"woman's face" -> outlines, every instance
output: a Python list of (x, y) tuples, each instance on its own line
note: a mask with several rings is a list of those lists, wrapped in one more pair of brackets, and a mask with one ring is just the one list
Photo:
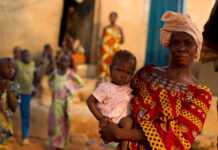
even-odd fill
[(193, 37), (186, 33), (182, 32), (173, 32), (172, 35), (169, 47), (171, 51), (171, 64), (173, 64), (179, 67), (189, 66), (193, 61), (196, 58), (197, 54), (197, 46)]
[(114, 23), (115, 25), (118, 17), (116, 13), (111, 13), (109, 17), (110, 23), (114, 25)]

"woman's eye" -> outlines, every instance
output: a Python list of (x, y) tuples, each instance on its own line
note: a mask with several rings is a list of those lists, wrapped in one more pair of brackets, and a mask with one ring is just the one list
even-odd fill
[(185, 41), (185, 45), (188, 47), (193, 47), (195, 45), (190, 41)]

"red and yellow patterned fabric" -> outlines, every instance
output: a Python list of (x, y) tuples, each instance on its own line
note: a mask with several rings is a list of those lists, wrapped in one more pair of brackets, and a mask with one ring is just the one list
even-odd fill
[(131, 101), (132, 111), (132, 116), (135, 121), (142, 128), (143, 132), (147, 139), (149, 143), (151, 148), (147, 148), (145, 144), (131, 143), (129, 145), (129, 150), (146, 150), (150, 149), (155, 150), (189, 150), (197, 135), (201, 132), (212, 98), (212, 94), (208, 88), (204, 86), (200, 85), (188, 85), (181, 83), (175, 82), (164, 77), (160, 73), (155, 67), (151, 66), (147, 66), (142, 69), (138, 72), (133, 80), (132, 85), (135, 92), (135, 98)]
[(101, 77), (109, 77), (109, 65), (111, 64), (113, 55), (120, 49), (121, 38), (122, 38), (121, 32), (119, 27), (115, 26), (110, 26), (112, 27), (106, 27), (103, 33), (103, 41), (101, 49), (102, 56), (101, 69)]

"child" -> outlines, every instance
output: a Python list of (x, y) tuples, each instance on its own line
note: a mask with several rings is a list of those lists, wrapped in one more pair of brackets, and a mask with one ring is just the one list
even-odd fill
[(17, 99), (16, 95), (12, 92), (11, 87), (11, 80), (12, 80), (15, 73), (15, 67), (12, 59), (8, 58), (4, 58), (0, 59), (0, 103), (0, 149), (5, 149), (9, 148), (7, 146), (9, 145), (3, 145), (7, 143), (7, 141), (11, 139), (13, 134), (13, 130), (12, 125), (13, 127), (12, 119), (14, 111), (15, 112), (17, 104)]
[(32, 97), (33, 87), (33, 82), (35, 67), (34, 63), (31, 59), (31, 58), (30, 54), (28, 50), (23, 50), (21, 53), (21, 61), (18, 61), (16, 64), (16, 68), (17, 70), (15, 80), (16, 82), (19, 86), (19, 91), (21, 101), (20, 106), (21, 117), (22, 133), (22, 139), (21, 144), (27, 144), (29, 143), (28, 139), (29, 135), (29, 128), (30, 110), (30, 102)]
[[(110, 70), (111, 80), (110, 82), (104, 82), (99, 84), (97, 88), (89, 98), (88, 97), (87, 103), (90, 110), (99, 122), (100, 126), (104, 126), (109, 122), (111, 121), (115, 123), (120, 125), (120, 127), (131, 128), (132, 126), (131, 120), (126, 117), (129, 114), (128, 106), (131, 98), (132, 97), (131, 93), (132, 91), (129, 85), (132, 77), (136, 68), (136, 59), (134, 55), (127, 51), (123, 50), (121, 50), (116, 53), (113, 58), (112, 63), (110, 66)], [(118, 149), (125, 150), (127, 150), (127, 145), (129, 144), (125, 141), (119, 144)], [(121, 120), (121, 118), (123, 118), (125, 117), (127, 118)]]
[(70, 64), (70, 57), (69, 57), (65, 55), (61, 55), (57, 57), (56, 66), (58, 67), (54, 71), (50, 78), (50, 85), (52, 89), (53, 93), (53, 96), (52, 103), (49, 110), (49, 118), (48, 122), (49, 126), (48, 130), (49, 142), (50, 149), (54, 150), (58, 150), (66, 148), (68, 142), (69, 126), (70, 120), (68, 120), (71, 116), (69, 115), (71, 115), (68, 110), (70, 106), (73, 94), (74, 94), (74, 90), (72, 85), (70, 81), (73, 80), (72, 75), (69, 70)]
[(37, 57), (36, 64), (36, 69), (34, 75), (34, 82), (35, 92), (36, 96), (41, 100), (44, 93), (43, 92), (45, 91), (43, 86), (43, 82), (45, 79), (46, 78), (47, 80), (47, 76), (51, 73), (54, 68), (54, 61), (53, 54), (53, 50), (50, 44), (45, 44), (44, 47), (44, 49), (41, 55), (40, 54), (38, 59)]
[(74, 61), (75, 59), (75, 64), (79, 65), (80, 64), (84, 64), (86, 60), (85, 55), (85, 50), (82, 44), (81, 43), (81, 42), (77, 37), (74, 41), (73, 47), (72, 58)]
[(21, 56), (21, 48), (17, 46), (13, 48), (13, 57), (15, 62), (19, 60), (20, 60)]

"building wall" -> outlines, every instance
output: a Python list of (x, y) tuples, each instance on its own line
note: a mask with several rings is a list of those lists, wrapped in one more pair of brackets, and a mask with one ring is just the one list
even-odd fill
[(62, 5), (62, 0), (17, 0), (13, 1), (9, 0), (2, 0), (0, 3), (0, 42), (1, 40), (0, 49), (0, 56), (11, 55), (11, 49), (15, 46), (19, 46), (30, 49), (34, 53), (42, 49), (42, 46), (46, 43), (50, 43), (56, 47), (57, 45), (57, 40), (59, 29)]
[[(186, 9), (186, 10), (191, 16), (194, 21), (195, 22), (196, 22), (201, 31), (203, 31), (203, 27), (206, 22), (207, 21), (214, 3), (214, 0), (187, 0)], [(218, 73), (213, 71), (215, 70), (214, 69), (213, 62), (209, 62), (211, 63), (201, 64), (200, 63), (196, 65), (196, 69), (198, 70), (199, 75), (199, 80), (203, 83), (210, 87), (214, 94), (218, 95)]]
[(118, 19), (118, 23), (123, 29), (125, 37), (125, 44), (120, 47), (131, 51), (136, 55), (138, 62), (138, 67), (142, 66), (144, 63), (145, 50), (145, 46), (147, 31), (147, 24), (148, 14), (149, 4), (149, 0), (101, 0), (101, 19), (100, 25), (101, 23), (101, 29), (109, 23), (108, 19), (108, 15), (109, 15), (111, 11), (116, 11), (119, 15)]
[[(144, 60), (146, 52), (145, 51), (146, 47), (147, 35), (148, 20), (149, 12), (149, 7), (150, 1), (148, 0), (139, 0), (135, 1), (129, 0), (118, 0), (120, 1), (114, 0), (102, 0), (101, 3), (101, 29), (106, 25), (108, 24), (108, 14), (112, 11), (114, 10), (118, 12), (119, 16), (118, 23), (123, 28), (125, 35), (126, 39), (125, 43), (122, 47), (122, 48), (126, 48), (132, 51), (136, 56), (138, 60), (138, 67), (142, 66), (144, 64)], [(185, 8), (186, 7), (185, 11), (190, 14), (193, 19), (201, 30), (202, 31), (203, 30), (203, 26), (207, 20), (209, 16), (214, 0), (207, 0), (209, 1), (201, 0), (186, 0)]]
[[(11, 49), (16, 45), (23, 47), (28, 48), (33, 52), (38, 52), (45, 43), (51, 43), (53, 47), (57, 47), (57, 40), (59, 29), (60, 20), (62, 7), (62, 0), (25, 0), (7, 1), (0, 1), (0, 39), (1, 43), (0, 48), (0, 56), (7, 55), (11, 54)], [(118, 24), (123, 28), (125, 36), (125, 44), (120, 48), (125, 48), (132, 51), (136, 56), (138, 60), (138, 67), (141, 67), (144, 63), (147, 33), (149, 6), (150, 0), (139, 0), (135, 1), (131, 0), (95, 0), (100, 2), (100, 22), (99, 22), (101, 31), (108, 23), (108, 16), (110, 12), (114, 10), (118, 12), (119, 15)], [(202, 29), (203, 25), (206, 21), (208, 16), (214, 0), (186, 0), (187, 6), (187, 12), (190, 13), (195, 22), (197, 22), (198, 26)]]
[(213, 6), (215, 0), (186, 0), (186, 6), (185, 11), (189, 14), (190, 14), (194, 22), (197, 24), (201, 31), (203, 31), (203, 27), (207, 20), (209, 16), (211, 10)]

